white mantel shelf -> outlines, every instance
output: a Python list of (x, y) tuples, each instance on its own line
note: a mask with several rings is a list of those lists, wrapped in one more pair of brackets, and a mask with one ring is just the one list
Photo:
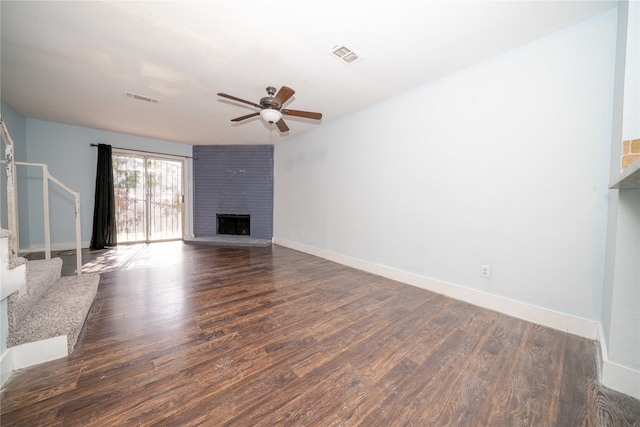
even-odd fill
[(619, 176), (617, 180), (608, 187), (611, 189), (619, 189), (636, 188), (640, 188), (640, 159), (638, 159), (624, 170)]

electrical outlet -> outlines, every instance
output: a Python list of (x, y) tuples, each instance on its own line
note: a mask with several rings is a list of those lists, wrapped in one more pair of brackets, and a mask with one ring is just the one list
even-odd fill
[(490, 276), (490, 266), (486, 265), (481, 265), (480, 268), (480, 275), (485, 278), (489, 278)]

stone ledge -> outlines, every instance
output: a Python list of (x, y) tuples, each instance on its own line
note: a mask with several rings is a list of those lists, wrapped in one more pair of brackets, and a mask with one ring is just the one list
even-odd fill
[(218, 245), (222, 246), (236, 246), (267, 247), (271, 246), (272, 242), (270, 239), (259, 239), (246, 236), (212, 236), (210, 237), (197, 237), (189, 239), (185, 239), (183, 243), (188, 244)]

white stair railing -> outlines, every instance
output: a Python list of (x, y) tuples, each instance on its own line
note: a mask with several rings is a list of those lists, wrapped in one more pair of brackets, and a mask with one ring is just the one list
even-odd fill
[(7, 182), (7, 204), (8, 226), (9, 230), (16, 236), (10, 249), (17, 255), (18, 253), (18, 235), (16, 177), (16, 166), (40, 167), (42, 169), (43, 191), (44, 229), (45, 251), (45, 259), (51, 259), (51, 238), (49, 213), (49, 181), (53, 182), (69, 193), (74, 197), (75, 205), (75, 229), (76, 274), (81, 277), (82, 264), (81, 241), (80, 202), (80, 194), (68, 187), (49, 173), (47, 164), (23, 162), (15, 162), (13, 155), (13, 142), (4, 122), (0, 115), (0, 120), (2, 139), (5, 145), (5, 159)]
[(7, 203), (7, 213), (8, 229), (13, 233), (14, 237), (9, 245), (9, 249), (16, 257), (18, 254), (18, 237), (17, 210), (16, 212), (17, 203), (15, 187), (16, 176), (16, 172), (14, 164), (14, 146), (13, 141), (10, 136), (1, 115), (0, 116), (0, 135), (5, 147), (5, 157), (4, 161), (6, 169)]

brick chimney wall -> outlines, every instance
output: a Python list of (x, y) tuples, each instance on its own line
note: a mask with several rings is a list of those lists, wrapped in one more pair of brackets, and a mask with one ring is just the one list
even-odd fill
[(623, 142), (623, 150), (621, 158), (621, 170), (624, 170), (637, 160), (640, 159), (640, 139), (636, 139), (632, 140), (628, 140)]

